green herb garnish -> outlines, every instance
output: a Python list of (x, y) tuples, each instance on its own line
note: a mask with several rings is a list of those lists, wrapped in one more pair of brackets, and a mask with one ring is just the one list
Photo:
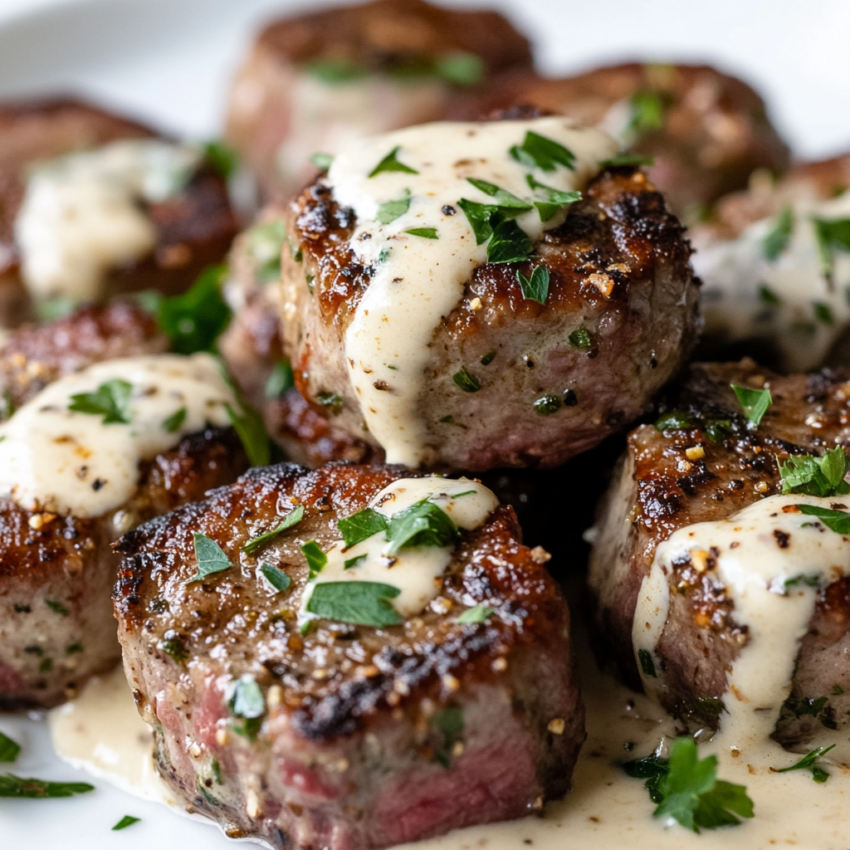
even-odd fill
[(204, 159), (211, 167), (227, 180), (231, 178), (237, 171), (239, 166), (239, 157), (235, 149), (222, 140), (212, 140), (204, 143), (202, 148)]
[(133, 385), (125, 380), (117, 379), (112, 379), (100, 385), (94, 393), (83, 393), (72, 395), (69, 410), (86, 414), (103, 415), (103, 424), (129, 424), (130, 420), (129, 402), (133, 391)]
[(772, 397), (769, 389), (756, 389), (730, 384), (747, 418), (747, 423), (750, 428), (756, 428), (760, 423), (764, 415), (772, 404)]
[(533, 408), (538, 415), (547, 416), (554, 414), (562, 407), (562, 401), (557, 395), (551, 394), (547, 394), (534, 401)]
[(850, 494), (850, 485), (844, 479), (850, 471), (850, 462), (841, 445), (825, 452), (822, 457), (806, 456), (790, 456), (780, 467), (783, 494), (798, 493), (823, 497)]
[(265, 700), (262, 691), (252, 675), (246, 674), (238, 679), (235, 684), (233, 694), (228, 702), (228, 707), (232, 716), (242, 719), (243, 723), (241, 727), (233, 727), (235, 731), (251, 740), (255, 739), (262, 723), (262, 719), (266, 712)]
[(346, 59), (338, 58), (328, 58), (326, 59), (316, 59), (305, 64), (304, 69), (306, 73), (326, 84), (335, 85), (353, 82), (359, 80), (368, 75), (367, 69)]
[(342, 410), (343, 404), (343, 400), (337, 393), (327, 391), (317, 393), (314, 400), (320, 405), (328, 408), (333, 415), (337, 415)]
[(346, 548), (350, 548), (380, 532), (388, 530), (389, 520), (385, 515), (371, 508), (366, 508), (349, 517), (338, 520), (337, 525), (338, 529), (342, 535)]
[(439, 236), (436, 228), (430, 227), (425, 227), (421, 228), (411, 228), (404, 231), (406, 233), (414, 236), (434, 240), (438, 240)]
[(821, 272), (827, 280), (831, 280), (834, 272), (835, 251), (850, 252), (850, 219), (827, 220), (814, 218), (812, 220), (821, 268)]
[(271, 530), (251, 540), (242, 546), (242, 551), (246, 554), (253, 556), (268, 543), (284, 531), (295, 526), (302, 520), (305, 513), (303, 505), (297, 505), (278, 525)]
[(14, 763), (20, 753), (21, 749), (20, 745), (0, 731), (0, 762), (7, 763)]
[(781, 305), (782, 301), (770, 288), (763, 284), (759, 289), (759, 299), (765, 304), (772, 306), (776, 306)]
[(261, 565), (260, 570), (263, 575), (276, 591), (282, 592), (288, 589), (291, 583), (290, 577), (280, 569), (269, 564), (265, 563)]
[(132, 816), (125, 815), (112, 827), (112, 831), (120, 831), (140, 821), (140, 818)]
[(644, 675), (649, 677), (656, 678), (657, 674), (652, 655), (647, 649), (639, 649), (637, 654), (641, 669)]
[(485, 194), (493, 198), (493, 205), (503, 209), (526, 211), (532, 209), (532, 204), (493, 184), (486, 181), (474, 178), (467, 178), (467, 181)]
[(539, 182), (530, 173), (526, 178), (529, 187), (543, 193), (545, 201), (534, 201), (534, 205), (537, 209), (541, 220), (545, 222), (551, 220), (563, 207), (577, 202), (583, 197), (580, 191), (561, 191)]
[(640, 155), (628, 152), (621, 152), (608, 159), (599, 161), (598, 165), (603, 168), (650, 166), (654, 165), (654, 157)]
[(511, 157), (516, 161), (529, 168), (538, 168), (547, 172), (555, 170), (558, 164), (570, 170), (574, 170), (576, 157), (568, 148), (549, 138), (530, 131), (526, 135), (521, 146), (512, 146), (509, 151)]
[(830, 774), (815, 764), (816, 760), (822, 757), (837, 745), (834, 744), (829, 746), (817, 748), (811, 751), (793, 765), (781, 769), (771, 768), (772, 772), (784, 773), (796, 770), (810, 770), (814, 781), (820, 783), (826, 783)]
[(380, 582), (342, 581), (340, 582), (322, 582), (315, 585), (306, 606), (307, 612), (322, 618), (345, 623), (383, 628), (401, 624), (404, 620), (388, 601), (400, 595), (400, 589)]
[(384, 225), (389, 224), (408, 212), (411, 200), (410, 189), (405, 189), (402, 198), (392, 201), (385, 202), (379, 205), (376, 217), (377, 222)]
[(328, 560), (326, 555), (319, 546), (316, 541), (310, 541), (300, 547), (302, 552), (307, 560), (309, 571), (309, 578), (312, 579), (320, 573), (326, 565)]
[(480, 381), (475, 376), (470, 374), (464, 367), (452, 376), (453, 382), (461, 389), (465, 392), (472, 393), (479, 391), (481, 387)]
[(233, 566), (226, 554), (216, 542), (201, 532), (193, 532), (194, 549), (198, 567), (197, 572), (188, 582), (200, 581), (212, 574), (226, 570)]
[(550, 275), (547, 269), (543, 266), (538, 266), (533, 269), (530, 277), (526, 278), (518, 269), (516, 274), (523, 296), (524, 300), (532, 300), (541, 304), (545, 304), (548, 294), (550, 279)]
[(364, 561), (367, 557), (367, 554), (362, 554), (352, 558), (344, 560), (343, 570), (346, 570), (354, 568)]
[(641, 134), (662, 129), (664, 122), (665, 105), (659, 93), (652, 90), (636, 91), (630, 100), (631, 117), (626, 131), (636, 134)]
[(255, 225), (248, 230), (246, 235), (249, 253), (255, 266), (255, 274), (262, 286), (279, 279), (281, 274), (281, 256), (286, 237), (286, 230), (283, 220), (277, 219), (271, 221)]
[(404, 548), (423, 546), (445, 547), (454, 544), (459, 536), (459, 530), (446, 512), (432, 502), (425, 499), (394, 515), (390, 519), (387, 530), (387, 537), (390, 543), (386, 553), (392, 555)]
[(236, 431), (241, 441), (250, 462), (253, 467), (265, 466), (269, 464), (271, 457), (270, 441), (267, 433), (262, 415), (255, 409), (243, 400), (240, 401), (241, 413), (237, 412), (231, 404), (226, 404), (225, 408), (232, 426)]
[(171, 350), (179, 354), (189, 354), (197, 352), (214, 352), (217, 339), (230, 322), (231, 310), (223, 298), (221, 286), (227, 273), (226, 265), (217, 265), (206, 268), (199, 276), (189, 291), (181, 295), (160, 298), (157, 304), (156, 315), (159, 326), (168, 337)]
[(385, 172), (399, 172), (413, 174), (418, 174), (418, 171), (398, 161), (397, 156), (401, 146), (397, 146), (387, 154), (374, 168), (369, 174), (367, 178), (373, 178), (378, 175)]
[(22, 778), (8, 773), (0, 776), (0, 797), (19, 798), (63, 798), (94, 791), (94, 786), (86, 783), (71, 782), (67, 783), (46, 781), (33, 778)]
[(163, 420), (162, 427), (167, 433), (175, 433), (179, 431), (186, 418), (188, 412), (186, 406), (182, 406), (175, 413)]
[(833, 325), (835, 320), (830, 306), (824, 302), (813, 302), (813, 307), (816, 319), (823, 324), (829, 325)]
[(432, 723), (436, 736), (440, 739), (438, 745), (435, 749), (435, 759), (444, 769), (449, 769), (451, 765), (451, 757), (454, 746), (462, 738), (465, 726), (463, 712), (460, 707), (450, 707), (435, 713), (432, 719)]
[(776, 218), (771, 228), (764, 238), (762, 244), (762, 251), (765, 258), (770, 261), (775, 261), (784, 252), (787, 247), (794, 228), (794, 215), (791, 207), (784, 207)]
[(487, 607), (482, 604), (478, 604), (472, 608), (466, 610), (457, 617), (456, 622), (462, 624), (484, 623), (491, 615), (495, 613), (497, 609)]
[(322, 152), (317, 152), (311, 155), (310, 160), (315, 166), (321, 170), (326, 170), (330, 168), (335, 157), (331, 154)]
[(581, 350), (588, 350), (592, 347), (592, 343), (590, 334), (585, 327), (580, 327), (569, 334), (568, 339), (570, 345)]
[(486, 366), (490, 364), (495, 358), (498, 352), (495, 351), (491, 351), (484, 355), (479, 361), (482, 366)]
[(189, 660), (189, 653), (182, 638), (173, 630), (169, 630), (165, 634), (162, 639), (158, 641), (157, 646), (160, 649), (175, 661), (178, 665), (183, 665)]
[(845, 535), (850, 534), (850, 513), (844, 511), (827, 509), (807, 504), (799, 504), (794, 506), (803, 514), (817, 517), (827, 528), (839, 534)]
[(501, 263), (522, 262), (526, 260), (532, 255), (534, 248), (531, 238), (512, 220), (504, 220), (496, 225), (487, 247), (487, 259), (489, 263)]
[(454, 51), (437, 57), (434, 62), (434, 74), (445, 81), (462, 86), (470, 86), (475, 85), (483, 80), (486, 72), (486, 66), (483, 60), (475, 54), (463, 51)]
[(61, 616), (65, 617), (69, 616), (70, 612), (66, 606), (60, 602), (55, 600), (46, 599), (45, 603), (51, 611)]
[(279, 398), (294, 386), (294, 376), (292, 368), (288, 360), (281, 360), (276, 363), (274, 368), (266, 383), (265, 390), (266, 398), (271, 399)]

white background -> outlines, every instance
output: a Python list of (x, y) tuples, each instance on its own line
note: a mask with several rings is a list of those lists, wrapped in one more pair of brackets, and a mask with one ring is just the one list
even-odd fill
[[(620, 59), (707, 61), (746, 78), (766, 97), (775, 121), (800, 156), (823, 157), (850, 148), (850, 0), (715, 0), (698, 4), (688, 0), (525, 0), (488, 4), (506, 9), (536, 42), (543, 70), (564, 73)], [(252, 31), (275, 9), (315, 7), (315, 3), (288, 3), (284, 0), (0, 0), (0, 98), (31, 93), (82, 91), (171, 130), (198, 136), (214, 134), (219, 126), (228, 79)], [(52, 801), (0, 801), (0, 850), (104, 850), (115, 847), (130, 850), (223, 850), (234, 846), (208, 827), (186, 821), (151, 803), (135, 800), (97, 781), (98, 791), (83, 798)], [(75, 772), (53, 757), (42, 725), (30, 721), (0, 717), (0, 730), (13, 734), (25, 747), (15, 772), (52, 779), (71, 779)], [(124, 832), (112, 833), (109, 829), (124, 813), (139, 816), (143, 821)]]

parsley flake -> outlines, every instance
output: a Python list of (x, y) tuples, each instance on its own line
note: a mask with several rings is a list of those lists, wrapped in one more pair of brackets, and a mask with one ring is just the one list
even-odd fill
[(408, 212), (411, 200), (410, 189), (405, 189), (401, 199), (380, 203), (376, 217), (377, 222), (384, 225), (389, 224)]
[(9, 763), (15, 762), (21, 750), (20, 745), (0, 731), (0, 762)]
[(816, 243), (820, 262), (821, 272), (827, 280), (831, 280), (834, 268), (835, 251), (850, 252), (850, 219), (828, 220), (813, 218), (812, 222), (814, 227)]
[(132, 394), (133, 385), (125, 380), (117, 379), (112, 379), (100, 385), (95, 392), (71, 395), (71, 403), (68, 408), (71, 411), (94, 415), (103, 415), (103, 424), (130, 424), (129, 402)]
[(393, 586), (376, 582), (342, 581), (340, 582), (323, 582), (315, 585), (306, 606), (307, 612), (321, 618), (345, 623), (383, 628), (401, 624), (404, 620), (388, 601), (400, 595), (400, 590)]
[(747, 418), (747, 423), (750, 428), (756, 428), (760, 423), (764, 415), (772, 404), (772, 397), (769, 389), (756, 389), (730, 384)]
[(353, 82), (367, 76), (369, 72), (366, 68), (349, 60), (340, 58), (315, 59), (305, 64), (304, 69), (307, 74), (328, 85), (338, 85)]
[(294, 386), (294, 376), (292, 368), (288, 360), (280, 360), (275, 365), (273, 370), (266, 383), (265, 390), (266, 398), (271, 399), (279, 398)]
[(310, 541), (300, 547), (307, 561), (309, 569), (309, 578), (312, 579), (320, 573), (326, 565), (328, 560), (327, 556), (321, 549), (316, 541)]
[(297, 505), (278, 525), (269, 531), (251, 540), (242, 547), (242, 551), (246, 554), (250, 555), (254, 555), (268, 543), (284, 531), (297, 525), (303, 518), (305, 512), (303, 505)]
[(256, 738), (262, 723), (262, 719), (266, 712), (266, 705), (262, 691), (252, 675), (246, 674), (236, 680), (231, 698), (228, 702), (228, 707), (232, 716), (242, 719), (244, 723), (240, 726), (234, 726), (234, 731), (252, 740)]
[(176, 412), (162, 421), (162, 428), (168, 433), (175, 433), (179, 431), (187, 416), (187, 407), (183, 406), (176, 411)]
[(432, 725), (435, 736), (439, 739), (438, 744), (435, 748), (435, 759), (444, 769), (449, 769), (451, 765), (451, 757), (455, 744), (461, 740), (465, 727), (463, 712), (462, 708), (453, 706), (442, 710), (435, 713), (432, 719)]
[(132, 816), (125, 815), (112, 827), (112, 831), (120, 831), (140, 821), (140, 818)]
[(338, 529), (342, 535), (346, 548), (350, 548), (380, 532), (388, 530), (389, 520), (385, 515), (371, 508), (366, 508), (349, 517), (338, 520), (337, 525)]
[(226, 554), (216, 542), (201, 532), (193, 532), (193, 538), (194, 548), (198, 567), (197, 572), (188, 582), (193, 582), (202, 580), (212, 574), (226, 570), (233, 566)]
[(629, 152), (619, 152), (612, 157), (598, 162), (598, 165), (603, 168), (650, 166), (654, 165), (654, 158), (649, 156), (645, 156)]
[(278, 568), (264, 562), (260, 568), (261, 573), (277, 592), (282, 592), (288, 589), (291, 583), (290, 577), (284, 572)]
[(421, 228), (411, 228), (404, 231), (406, 233), (414, 236), (434, 240), (438, 240), (439, 236), (436, 228), (430, 227), (425, 227)]
[(205, 161), (226, 180), (230, 179), (237, 171), (239, 167), (239, 157), (235, 149), (222, 140), (211, 140), (203, 143), (202, 150)]
[(518, 197), (494, 184), (475, 178), (467, 178), (467, 182), (494, 199), (493, 204), (499, 208), (526, 211), (532, 209), (532, 205), (528, 202)]
[(554, 414), (562, 407), (562, 401), (557, 395), (551, 394), (547, 394), (534, 401), (533, 408), (538, 415), (547, 416)]
[(483, 80), (486, 74), (486, 66), (483, 60), (475, 54), (464, 51), (454, 51), (437, 57), (434, 62), (434, 72), (436, 76), (450, 83), (462, 86), (470, 86), (475, 85)]
[(272, 221), (256, 224), (247, 231), (246, 236), (248, 251), (255, 268), (255, 275), (262, 286), (279, 279), (281, 272), (281, 257), (283, 246), (286, 240), (286, 229), (283, 220), (277, 219)]
[(773, 263), (787, 248), (794, 227), (794, 215), (791, 207), (784, 207), (776, 218), (772, 226), (762, 241), (762, 251), (765, 258)]
[(526, 260), (532, 255), (534, 246), (529, 236), (512, 220), (504, 220), (495, 226), (487, 248), (487, 259), (489, 263), (501, 263), (522, 262)]
[(524, 300), (532, 300), (544, 305), (548, 296), (550, 278), (549, 271), (543, 266), (537, 266), (533, 270), (529, 278), (525, 277), (518, 269), (516, 273), (523, 296)]
[(70, 612), (66, 606), (60, 602), (55, 600), (46, 599), (45, 603), (51, 611), (63, 617), (69, 616)]
[(522, 146), (514, 146), (510, 148), (509, 153), (514, 160), (529, 168), (537, 168), (549, 172), (554, 171), (558, 164), (570, 170), (575, 170), (575, 155), (568, 148), (549, 138), (530, 131), (526, 133)]
[(637, 654), (641, 669), (645, 676), (655, 678), (657, 677), (656, 669), (652, 655), (647, 649), (639, 649)]
[(0, 776), (0, 797), (15, 798), (63, 798), (94, 791), (94, 786), (87, 783), (70, 782), (70, 783), (46, 781), (34, 778), (23, 778), (7, 773)]
[(589, 350), (592, 346), (591, 336), (587, 329), (583, 327), (580, 327), (570, 333), (568, 337), (569, 344), (574, 347), (583, 350)]
[(401, 146), (397, 146), (387, 154), (374, 168), (368, 175), (370, 179), (384, 172), (399, 172), (413, 174), (419, 174), (418, 171), (398, 161), (397, 156)]
[(313, 153), (310, 158), (311, 163), (321, 170), (328, 170), (333, 163), (334, 157), (332, 154), (321, 152)]
[(581, 200), (583, 194), (578, 191), (561, 191), (540, 182), (535, 179), (533, 175), (529, 174), (525, 177), (529, 187), (542, 193), (546, 200), (533, 202), (538, 211), (541, 221), (545, 222), (551, 220), (564, 206), (569, 205)]
[(771, 768), (772, 771), (778, 773), (784, 773), (796, 770), (810, 770), (814, 781), (820, 783), (825, 783), (828, 779), (830, 774), (815, 764), (817, 760), (833, 749), (836, 745), (834, 744), (829, 746), (817, 748), (811, 751), (796, 763), (788, 767), (780, 769), (775, 768)]
[(231, 404), (226, 404), (225, 408), (232, 426), (238, 434), (251, 465), (256, 467), (269, 465), (271, 457), (270, 443), (262, 415), (255, 409), (244, 401), (240, 401), (241, 413), (237, 412)]
[(835, 532), (842, 535), (850, 534), (850, 513), (844, 511), (827, 509), (816, 506), (805, 504), (799, 504), (794, 506), (803, 514), (817, 517), (826, 527)]
[(392, 516), (388, 524), (387, 535), (390, 545), (387, 550), (387, 554), (394, 555), (401, 549), (422, 546), (430, 546), (445, 547), (453, 544), (459, 536), (459, 530), (446, 512), (433, 503), (425, 499)]
[(495, 613), (497, 609), (485, 607), (482, 603), (466, 610), (457, 617), (456, 622), (462, 624), (484, 623), (491, 615)]
[(473, 375), (463, 368), (452, 376), (453, 382), (461, 389), (465, 392), (472, 393), (479, 391), (481, 387), (480, 381)]
[(842, 446), (838, 446), (825, 452), (822, 457), (808, 456), (790, 456), (780, 467), (783, 494), (796, 493), (825, 497), (850, 493), (850, 486), (845, 479), (850, 470), (850, 462)]
[(651, 90), (635, 91), (630, 100), (631, 117), (626, 131), (635, 134), (641, 134), (662, 129), (664, 122), (665, 105), (659, 93)]

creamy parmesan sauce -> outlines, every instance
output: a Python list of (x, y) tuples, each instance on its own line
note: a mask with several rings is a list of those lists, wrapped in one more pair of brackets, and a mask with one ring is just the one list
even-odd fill
[[(487, 261), (487, 245), (478, 245), (465, 215), (456, 204), (463, 198), (486, 205), (494, 199), (468, 182), (467, 177), (490, 182), (527, 201), (535, 196), (525, 180), (529, 172), (542, 183), (561, 191), (581, 190), (599, 168), (598, 162), (612, 156), (619, 146), (599, 130), (579, 126), (561, 116), (526, 121), (503, 121), (487, 123), (439, 123), (405, 129), (361, 142), (335, 158), (328, 175), (337, 203), (354, 209), (358, 223), (350, 244), (359, 261), (376, 269), (346, 332), (345, 347), (351, 381), (357, 394), (368, 429), (386, 451), (387, 462), (418, 466), (424, 459), (425, 427), (419, 412), (419, 397), (431, 354), (429, 345), (442, 318), (449, 315), (462, 298), (464, 286), (474, 269)], [(522, 144), (529, 130), (562, 144), (576, 155), (574, 171), (558, 165), (554, 171), (531, 170), (508, 156), (510, 147)], [(544, 224), (535, 208), (515, 220), (533, 241), (563, 221), (564, 212)], [(409, 192), (408, 210), (388, 224), (378, 224), (379, 205), (406, 198)], [(397, 146), (397, 161), (419, 172), (415, 174), (391, 171), (368, 177), (378, 163)], [(407, 234), (407, 229), (436, 228), (438, 239)], [(454, 212), (443, 212), (447, 204)]]
[(114, 269), (141, 259), (153, 249), (157, 236), (156, 228), (140, 204), (160, 202), (182, 189), (202, 158), (198, 149), (154, 139), (131, 139), (116, 141), (91, 151), (76, 153), (50, 160), (37, 166), (28, 178), (23, 202), (15, 223), (15, 238), (22, 257), (22, 275), (29, 290), (36, 299), (60, 297), (75, 301), (95, 300), (101, 295), (104, 278)]
[[(402, 549), (393, 555), (385, 554), (390, 545), (385, 532), (380, 532), (349, 548), (341, 540), (326, 551), (327, 563), (305, 592), (301, 606), (302, 617), (311, 617), (305, 607), (316, 584), (343, 581), (363, 581), (383, 583), (396, 587), (402, 592), (390, 602), (403, 617), (411, 617), (421, 612), (438, 594), (444, 573), (451, 560), (454, 547), (423, 546)], [(380, 491), (370, 502), (370, 507), (390, 518), (423, 500), (428, 499), (443, 510), (460, 529), (475, 529), (499, 506), (498, 498), (488, 489), (475, 481), (427, 477), (396, 480)], [(346, 569), (346, 562), (363, 557), (357, 564)]]
[[(830, 285), (822, 273), (812, 218), (831, 220), (850, 218), (850, 191), (836, 198), (828, 201), (802, 200), (794, 205), (794, 226), (787, 246), (773, 262), (765, 257), (764, 240), (777, 224), (776, 218), (755, 222), (736, 240), (717, 241), (702, 245), (696, 240), (697, 251), (692, 259), (694, 269), (703, 282), (701, 304), (706, 323), (706, 332), (738, 339), (756, 336), (767, 337), (780, 348), (791, 370), (804, 371), (817, 367), (850, 319), (850, 253), (834, 251), (834, 287)], [(771, 304), (762, 293), (764, 287), (780, 302)], [(823, 312), (825, 306), (832, 320)]]
[[(793, 508), (798, 503), (829, 509), (837, 500), (803, 495), (777, 495), (763, 499), (725, 520), (697, 524), (680, 529), (658, 547), (651, 571), (641, 587), (633, 627), (634, 651), (645, 650), (653, 655), (666, 622), (669, 599), (667, 580), (673, 561), (696, 552), (699, 559), (711, 550), (717, 563), (712, 573), (718, 586), (724, 586), (734, 604), (735, 622), (748, 627), (747, 639), (729, 673), (719, 731), (711, 747), (721, 750), (738, 750), (749, 763), (763, 766), (776, 756), (763, 746), (773, 731), (783, 705), (790, 692), (799, 646), (814, 612), (818, 588), (802, 583), (786, 586), (788, 580), (814, 576), (824, 586), (850, 572), (850, 540)], [(827, 737), (836, 747), (831, 754), (837, 761), (850, 762), (850, 743), (840, 732)], [(653, 695), (655, 679), (642, 675), (647, 692)], [(776, 533), (787, 536), (785, 549), (779, 545)]]
[[(139, 463), (176, 446), (185, 435), (202, 430), (206, 425), (225, 426), (230, 422), (225, 406), (237, 404), (232, 391), (224, 380), (216, 360), (206, 353), (187, 356), (163, 354), (106, 361), (55, 381), (16, 411), (8, 421), (0, 425), (0, 493), (28, 510), (40, 510), (86, 517), (98, 516), (117, 508), (132, 496), (138, 483)], [(74, 395), (96, 392), (101, 385), (118, 378), (133, 385), (128, 405), (129, 423), (104, 423), (104, 416), (68, 410)], [(169, 431), (164, 424), (184, 407), (187, 412), (175, 429)]]

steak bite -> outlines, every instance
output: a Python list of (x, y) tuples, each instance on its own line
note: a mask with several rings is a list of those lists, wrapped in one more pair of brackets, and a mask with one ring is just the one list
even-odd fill
[[(313, 472), (289, 464), (251, 471), (232, 485), (128, 533), (115, 546), (123, 560), (114, 598), (128, 678), (142, 717), (154, 727), (156, 762), (165, 781), (191, 808), (218, 821), (231, 837), (254, 837), (277, 847), (377, 848), (437, 835), (455, 827), (519, 817), (566, 793), (583, 734), (583, 708), (575, 679), (566, 603), (541, 564), (547, 555), (522, 546), (513, 512), (475, 481), (409, 477), (401, 468), (331, 464)], [(408, 536), (413, 512), (424, 537)]]
[(648, 171), (650, 179), (667, 196), (674, 211), (689, 222), (699, 220), (701, 210), (721, 196), (746, 187), (751, 174), (758, 170), (780, 174), (788, 168), (790, 160), (788, 147), (771, 124), (761, 97), (743, 81), (705, 65), (627, 63), (597, 68), (569, 78), (549, 79), (519, 72), (477, 101), (471, 96), (458, 111), (471, 118), (520, 103), (564, 114), (612, 133), (624, 146), (656, 159)]
[(52, 100), (0, 105), (0, 325), (13, 326), (38, 314), (71, 303), (102, 301), (117, 293), (154, 289), (166, 292), (183, 292), (205, 266), (222, 259), (237, 228), (224, 179), (205, 159), (201, 149), (166, 140), (144, 126), (76, 100)]
[[(844, 743), (850, 708), (850, 669), (846, 657), (850, 639), (850, 552), (847, 538), (821, 516), (847, 509), (844, 448), (848, 439), (848, 373), (830, 372), (782, 377), (744, 361), (733, 365), (694, 365), (680, 387), (667, 396), (657, 425), (642, 425), (629, 435), (628, 448), (598, 515), (590, 572), (600, 638), (625, 679), (636, 688), (642, 685), (690, 729), (722, 729), (744, 710), (762, 669), (778, 677), (777, 692), (749, 703), (769, 726), (767, 733), (787, 747), (810, 749), (817, 744), (839, 742), (838, 758), (850, 759)], [(749, 390), (769, 389), (773, 401), (756, 428), (749, 426), (730, 384)], [(781, 609), (768, 619), (753, 606), (753, 599)], [(750, 681), (743, 681), (736, 670), (750, 670)]]
[[(610, 138), (557, 117), (475, 124), (439, 124), (413, 128), (371, 140), (336, 159), (331, 169), (290, 204), (286, 224), (290, 245), (282, 254), (284, 343), (299, 391), (352, 437), (385, 448), (389, 462), (483, 471), (494, 467), (554, 466), (591, 447), (638, 416), (681, 363), (700, 326), (696, 310), (698, 289), (689, 265), (690, 248), (679, 223), (641, 170), (605, 163), (617, 150)], [(567, 165), (541, 154), (534, 139), (543, 139)]]
[(107, 671), (120, 657), (109, 595), (118, 568), (109, 547), (114, 538), (135, 525), (204, 495), (207, 490), (234, 480), (248, 465), (239, 439), (230, 427), (224, 403), (236, 403), (209, 355), (186, 357), (161, 354), (164, 344), (146, 315), (131, 305), (114, 304), (105, 308), (87, 308), (49, 325), (16, 331), (0, 354), (0, 380), (6, 405), (0, 430), (0, 711), (55, 706), (74, 695), (90, 676)]
[(444, 118), (453, 98), (462, 90), (481, 91), (499, 72), (532, 66), (530, 46), (505, 18), (493, 11), (445, 9), (420, 0), (375, 0), (369, 3), (322, 10), (273, 21), (258, 35), (232, 85), (227, 122), (227, 137), (257, 174), (266, 196), (288, 196), (311, 174), (310, 157), (317, 152), (334, 153), (360, 138), (406, 126)]

